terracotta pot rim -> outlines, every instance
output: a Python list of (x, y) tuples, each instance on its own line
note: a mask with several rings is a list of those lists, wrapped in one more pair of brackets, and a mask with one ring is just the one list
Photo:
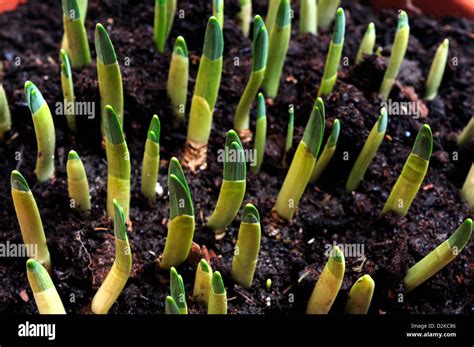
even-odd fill
[(15, 10), (21, 3), (24, 3), (28, 1), (26, 0), (2, 0), (0, 3), (0, 13), (4, 12), (9, 11)]

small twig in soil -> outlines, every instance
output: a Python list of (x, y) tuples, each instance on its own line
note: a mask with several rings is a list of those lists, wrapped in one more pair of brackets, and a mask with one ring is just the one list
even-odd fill
[(286, 288), (284, 289), (282, 293), (284, 294), (282, 295), (286, 295), (293, 287), (293, 284), (290, 285)]
[(240, 289), (236, 288), (234, 288), (234, 291), (241, 296), (242, 296), (247, 303), (252, 304), (254, 302), (253, 298), (252, 298), (240, 291)]

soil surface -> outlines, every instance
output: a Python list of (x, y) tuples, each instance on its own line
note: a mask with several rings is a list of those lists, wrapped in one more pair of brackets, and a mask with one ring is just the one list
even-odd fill
[[(446, 239), (470, 213), (458, 193), (474, 156), (473, 145), (460, 152), (456, 145), (456, 136), (472, 116), (474, 88), (474, 21), (450, 18), (436, 20), (424, 15), (410, 15), (411, 34), (407, 55), (391, 97), (395, 101), (408, 101), (424, 94), (424, 83), (436, 48), (445, 37), (450, 39), (449, 61), (437, 99), (426, 104), (422, 118), (391, 115), (385, 139), (359, 188), (352, 195), (344, 192), (345, 180), (369, 132), (378, 116), (381, 101), (377, 93), (390, 51), (396, 25), (397, 12), (390, 10), (375, 14), (367, 2), (343, 1), (347, 22), (343, 59), (334, 92), (325, 99), (327, 115), (325, 139), (329, 133), (335, 118), (340, 119), (342, 128), (336, 153), (320, 180), (307, 188), (292, 223), (272, 221), (271, 210), (287, 171), (282, 160), (289, 105), (295, 105), (295, 135), (293, 152), (300, 139), (320, 83), (331, 33), (321, 32), (316, 37), (297, 33), (299, 12), (295, 4), (292, 36), (278, 97), (267, 107), (268, 135), (264, 164), (258, 176), (248, 176), (245, 201), (256, 205), (262, 216), (262, 243), (253, 287), (249, 291), (235, 284), (229, 276), (240, 216), (232, 223), (223, 239), (216, 241), (205, 225), (218, 197), (222, 174), (222, 164), (217, 162), (217, 151), (222, 148), (226, 131), (231, 128), (233, 114), (248, 77), (251, 65), (251, 41), (243, 37), (233, 21), (239, 8), (236, 0), (226, 1), (224, 67), (208, 153), (208, 169), (193, 174), (185, 169), (195, 207), (197, 223), (194, 242), (207, 248), (213, 269), (221, 271), (228, 291), (229, 314), (303, 314), (314, 285), (326, 261), (325, 250), (332, 243), (364, 247), (363, 258), (347, 257), (345, 279), (330, 314), (342, 314), (348, 291), (357, 278), (368, 272), (375, 280), (376, 289), (369, 313), (470, 313), (473, 302), (472, 255), (474, 250), (472, 241), (450, 265), (410, 294), (404, 295), (401, 281), (408, 268)], [(105, 216), (107, 159), (100, 143), (99, 118), (78, 117), (80, 130), (76, 138), (67, 132), (64, 116), (54, 115), (57, 139), (56, 178), (42, 184), (36, 182), (33, 173), (36, 156), (36, 141), (30, 113), (25, 103), (23, 84), (28, 79), (36, 83), (55, 114), (55, 103), (62, 100), (60, 85), (59, 46), (63, 32), (61, 9), (56, 0), (31, 1), (14, 12), (0, 14), (0, 55), (4, 68), (2, 79), (14, 118), (12, 130), (0, 147), (0, 243), (22, 243), (10, 193), (10, 171), (19, 169), (28, 180), (40, 210), (54, 267), (53, 279), (68, 313), (90, 313), (90, 301), (114, 260), (113, 234)], [(152, 41), (153, 1), (93, 1), (89, 2), (86, 26), (94, 58), (93, 34), (95, 23), (100, 22), (108, 29), (117, 52), (123, 76), (125, 103), (125, 129), (132, 162), (132, 183), (131, 218), (134, 229), (129, 234), (133, 255), (133, 275), (110, 312), (117, 314), (164, 314), (164, 300), (169, 291), (169, 273), (157, 271), (154, 261), (163, 251), (167, 230), (168, 207), (166, 174), (170, 156), (181, 156), (186, 134), (185, 127), (173, 130), (171, 112), (166, 95), (166, 83), (172, 46), (178, 34), (185, 37), (190, 53), (190, 79), (187, 110), (194, 87), (207, 19), (211, 12), (210, 1), (179, 1), (178, 10), (185, 16), (176, 17), (165, 54), (158, 54)], [(429, 123), (434, 133), (434, 149), (427, 176), (406, 217), (381, 214), (383, 205), (402, 168), (418, 130), (423, 123)], [(25, 258), (0, 258), (0, 312), (38, 313), (25, 273)], [(160, 183), (165, 193), (150, 204), (139, 195), (140, 169), (149, 120), (156, 112), (162, 121)], [(85, 164), (90, 184), (93, 208), (91, 217), (83, 217), (69, 208), (65, 165), (69, 149), (76, 149)], [(96, 69), (94, 60), (91, 65), (73, 74), (77, 101), (95, 102), (95, 114), (99, 116), (99, 95)], [(376, 24), (378, 46), (382, 47), (382, 56), (371, 56), (358, 66), (354, 65), (357, 49), (366, 27), (371, 20)], [(194, 258), (177, 269), (184, 279), (190, 313), (205, 313), (191, 298), (196, 262)], [(254, 14), (266, 15), (266, 0), (254, 1)], [(266, 279), (272, 279), (270, 291), (265, 288)]]

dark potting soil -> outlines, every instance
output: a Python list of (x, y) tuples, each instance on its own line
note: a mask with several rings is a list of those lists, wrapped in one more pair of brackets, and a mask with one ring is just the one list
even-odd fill
[[(374, 13), (367, 2), (343, 1), (347, 22), (343, 59), (334, 92), (325, 99), (327, 113), (326, 138), (336, 117), (341, 121), (342, 128), (336, 153), (320, 180), (307, 188), (292, 223), (274, 222), (271, 210), (287, 170), (281, 163), (289, 104), (295, 105), (295, 148), (300, 139), (322, 76), (330, 35), (324, 32), (314, 36), (298, 34), (298, 9), (296, 5), (292, 37), (278, 97), (268, 108), (268, 139), (262, 172), (257, 176), (248, 176), (245, 201), (256, 205), (262, 216), (262, 242), (253, 288), (247, 290), (235, 285), (230, 276), (230, 267), (239, 224), (239, 215), (228, 229), (225, 237), (217, 242), (204, 225), (218, 198), (223, 166), (217, 162), (217, 151), (222, 148), (226, 131), (231, 128), (233, 114), (248, 77), (251, 64), (251, 41), (242, 37), (234, 21), (238, 8), (236, 0), (226, 2), (224, 68), (208, 153), (208, 169), (195, 173), (185, 170), (194, 201), (197, 223), (194, 242), (207, 248), (213, 269), (221, 271), (228, 291), (229, 312), (233, 314), (258, 313), (303, 314), (314, 285), (326, 261), (327, 244), (358, 245), (363, 248), (363, 258), (347, 257), (344, 282), (331, 313), (341, 315), (348, 291), (357, 278), (368, 272), (377, 285), (369, 313), (470, 313), (473, 305), (472, 243), (448, 266), (412, 293), (404, 295), (401, 281), (408, 268), (446, 239), (470, 213), (458, 193), (474, 156), (473, 145), (460, 152), (455, 144), (456, 136), (472, 116), (474, 65), (473, 21), (450, 18), (436, 20), (424, 15), (410, 15), (411, 35), (407, 56), (391, 96), (394, 101), (409, 101), (416, 97), (410, 87), (421, 97), (432, 58), (439, 43), (446, 37), (450, 40), (450, 58), (437, 99), (427, 104), (421, 118), (390, 115), (387, 134), (359, 189), (351, 195), (344, 192), (345, 180), (368, 134), (379, 114), (381, 100), (377, 95), (393, 39), (397, 14), (392, 10)], [(54, 114), (57, 138), (56, 178), (42, 184), (36, 183), (33, 173), (36, 155), (35, 133), (22, 88), (28, 78), (37, 84), (55, 114), (55, 103), (61, 101), (58, 49), (63, 30), (60, 5), (55, 1), (31, 1), (14, 12), (0, 14), (0, 56), (4, 66), (3, 84), (9, 100), (13, 118), (13, 130), (0, 145), (0, 243), (22, 243), (21, 236), (12, 203), (9, 178), (11, 170), (18, 169), (26, 176), (39, 206), (54, 266), (53, 279), (68, 313), (89, 313), (92, 297), (112, 264), (114, 255), (113, 235), (105, 214), (107, 169), (105, 155), (100, 143), (99, 118), (79, 117), (79, 135), (75, 138), (67, 132), (64, 118)], [(178, 8), (185, 16), (175, 20), (166, 52), (158, 55), (152, 41), (153, 1), (130, 2), (90, 1), (86, 25), (94, 58), (93, 32), (95, 23), (102, 22), (109, 31), (117, 52), (123, 76), (125, 100), (125, 129), (132, 162), (132, 186), (131, 217), (134, 229), (129, 234), (133, 255), (133, 273), (117, 302), (111, 309), (111, 313), (164, 313), (164, 298), (169, 292), (168, 273), (157, 271), (154, 261), (164, 248), (168, 210), (166, 174), (170, 156), (181, 156), (186, 134), (186, 128), (174, 129), (165, 89), (172, 46), (177, 35), (185, 36), (190, 54), (189, 102), (194, 87), (207, 19), (211, 12), (210, 1), (179, 1)], [(381, 215), (380, 211), (401, 170), (418, 130), (423, 123), (429, 123), (434, 133), (434, 150), (427, 176), (407, 216)], [(25, 258), (0, 258), (0, 312), (37, 313), (25, 273)], [(139, 177), (146, 133), (151, 116), (156, 113), (162, 121), (160, 183), (165, 193), (150, 204), (139, 195)], [(69, 149), (77, 150), (85, 165), (90, 184), (93, 208), (91, 217), (83, 217), (69, 208), (65, 165)], [(99, 116), (99, 97), (96, 68), (94, 63), (73, 75), (77, 101), (95, 102), (95, 114)], [(355, 55), (366, 26), (371, 20), (376, 24), (378, 46), (383, 48), (383, 57), (371, 56), (358, 66), (354, 66)], [(190, 313), (205, 313), (204, 309), (191, 299), (197, 253), (193, 259), (177, 268), (184, 278)], [(254, 14), (266, 15), (266, 1), (254, 1)], [(267, 278), (272, 280), (271, 290), (264, 288)]]

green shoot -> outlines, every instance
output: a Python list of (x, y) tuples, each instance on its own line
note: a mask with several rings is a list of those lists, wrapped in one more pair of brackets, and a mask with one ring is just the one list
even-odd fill
[(404, 166), (400, 176), (396, 182), (383, 208), (383, 213), (393, 211), (401, 215), (406, 215), (416, 195), (427, 172), (432, 151), (433, 143), (431, 129), (426, 123), (419, 131), (411, 152)]
[(363, 37), (357, 53), (356, 60), (356, 64), (358, 64), (363, 61), (364, 55), (372, 55), (374, 49), (376, 38), (375, 24), (372, 21), (368, 26)]
[(384, 76), (380, 89), (380, 93), (384, 101), (387, 100), (399, 71), (401, 65), (405, 55), (408, 45), (410, 30), (407, 13), (404, 11), (400, 10), (398, 16), (397, 30), (396, 32), (391, 54), (387, 69)]
[(245, 194), (246, 186), (246, 158), (244, 153), (242, 144), (236, 132), (231, 129), (227, 134), (224, 149), (217, 160), (224, 163), (223, 174), (223, 179), (217, 203), (215, 208), (208, 222), (207, 226), (215, 232), (216, 236), (221, 237), (224, 235), (226, 227), (233, 221), (239, 210)]
[(356, 190), (363, 179), (365, 174), (385, 136), (388, 120), (387, 112), (384, 106), (381, 110), (381, 114), (372, 129), (349, 175), (346, 185), (346, 191), (349, 192)]
[(290, 15), (291, 9), (289, 0), (280, 0), (273, 28), (269, 30), (270, 36), (268, 54), (268, 62), (267, 67), (262, 85), (266, 92), (268, 97), (273, 98), (277, 96), (284, 64), (288, 49), (291, 33), (291, 20)]
[(425, 98), (428, 100), (433, 100), (436, 96), (443, 77), (448, 57), (449, 49), (449, 40), (445, 39), (441, 45), (438, 48), (432, 63), (426, 83), (426, 91)]
[(300, 200), (309, 181), (321, 144), (324, 132), (325, 124), (325, 116), (324, 103), (322, 99), (318, 97), (304, 132), (303, 137), (299, 144), (294, 157), (280, 191), (275, 205), (273, 209), (280, 217), (286, 220), (291, 220), (298, 206)]
[(472, 234), (472, 220), (468, 218), (461, 225), (450, 237), (435, 249), (409, 269), (404, 279), (405, 288), (408, 293), (433, 276), (453, 261), (468, 243)]
[(324, 71), (320, 87), (318, 92), (318, 96), (322, 96), (330, 94), (332, 91), (335, 83), (337, 79), (338, 69), (342, 53), (344, 43), (345, 27), (345, 14), (343, 9), (339, 8), (337, 11), (335, 24), (334, 26), (334, 30), (329, 48), (328, 54), (326, 60)]
[(258, 174), (260, 171), (262, 165), (265, 152), (266, 143), (267, 125), (265, 99), (262, 93), (258, 93), (257, 106), (256, 132), (254, 146), (254, 150), (256, 154), (256, 162), (254, 166), (251, 166), (251, 172), (254, 174)]
[(324, 171), (334, 154), (336, 150), (338, 140), (340, 131), (340, 123), (337, 118), (334, 122), (332, 130), (330, 136), (329, 136), (321, 154), (317, 160), (315, 164), (311, 175), (310, 182), (315, 183), (319, 178)]

